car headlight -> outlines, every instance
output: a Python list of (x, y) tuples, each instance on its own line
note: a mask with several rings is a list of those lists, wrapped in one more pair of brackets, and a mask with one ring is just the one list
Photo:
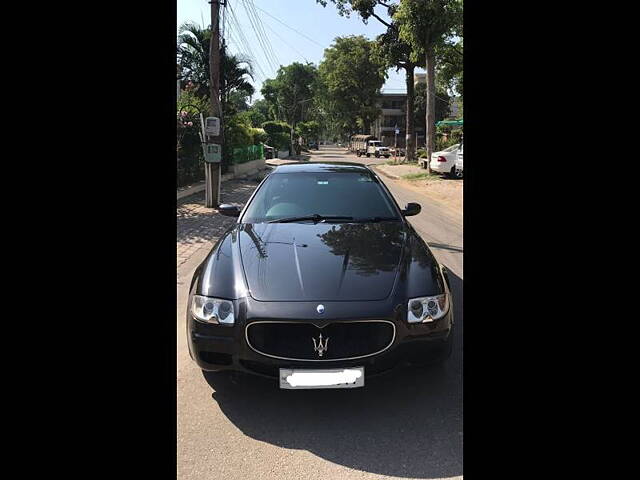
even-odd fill
[(233, 325), (235, 320), (233, 303), (228, 300), (221, 299), (197, 295), (193, 295), (192, 299), (191, 310), (192, 315), (198, 320), (205, 323), (218, 324)]
[(431, 322), (441, 318), (449, 311), (449, 301), (447, 293), (440, 295), (414, 298), (409, 300), (408, 305), (407, 321), (410, 323), (422, 323)]

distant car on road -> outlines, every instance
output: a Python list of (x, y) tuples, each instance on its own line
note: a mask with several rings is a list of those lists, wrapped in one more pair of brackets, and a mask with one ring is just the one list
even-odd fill
[(310, 149), (314, 149), (319, 150), (319, 146), (317, 142), (313, 141), (312, 141), (308, 143), (309, 150)]
[(265, 159), (271, 159), (275, 158), (275, 151), (274, 147), (269, 146), (265, 144), (263, 146), (264, 149)]
[(438, 173), (448, 174), (454, 177), (458, 178), (455, 165), (457, 158), (457, 154), (460, 144), (455, 144), (443, 150), (433, 153), (430, 164), (431, 170)]

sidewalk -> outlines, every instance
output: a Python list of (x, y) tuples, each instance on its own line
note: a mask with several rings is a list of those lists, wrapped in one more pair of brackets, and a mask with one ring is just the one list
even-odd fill
[[(202, 249), (210, 250), (223, 233), (237, 220), (232, 217), (227, 217), (219, 214), (217, 210), (204, 207), (204, 191), (192, 195), (178, 202), (177, 209), (177, 268)], [(221, 199), (226, 203), (236, 203), (245, 204), (259, 183), (254, 180), (230, 180), (221, 184)]]
[[(231, 173), (223, 174), (221, 178), (222, 185), (233, 180), (243, 180), (257, 178), (264, 178), (265, 171), (270, 169), (268, 161), (266, 163), (266, 167), (259, 170), (254, 170), (238, 176), (235, 176)], [(205, 181), (201, 181), (190, 185), (184, 186), (177, 189), (177, 201), (200, 192), (204, 192), (205, 188)]]
[(463, 203), (463, 190), (464, 180), (452, 179), (447, 176), (436, 175), (430, 179), (424, 178), (411, 179), (403, 178), (407, 175), (426, 175), (426, 170), (414, 164), (410, 164), (390, 165), (382, 164), (373, 166), (375, 170), (384, 176), (400, 182), (408, 188), (412, 190), (423, 194), (445, 206), (458, 214), (462, 213)]

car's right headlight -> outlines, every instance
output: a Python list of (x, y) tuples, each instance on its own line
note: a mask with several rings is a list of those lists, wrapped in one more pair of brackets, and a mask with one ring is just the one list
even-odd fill
[(191, 306), (191, 313), (197, 320), (205, 323), (216, 324), (233, 325), (235, 320), (234, 308), (232, 302), (228, 300), (197, 295), (193, 295)]
[(443, 317), (449, 311), (449, 302), (448, 295), (445, 293), (440, 295), (414, 298), (409, 300), (408, 304), (407, 321), (410, 323), (423, 323), (435, 321)]

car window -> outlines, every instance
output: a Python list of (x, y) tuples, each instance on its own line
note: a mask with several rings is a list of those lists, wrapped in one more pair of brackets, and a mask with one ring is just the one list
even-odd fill
[(388, 217), (399, 218), (391, 200), (375, 178), (369, 172), (319, 172), (317, 173), (292, 173), (274, 174), (268, 177), (249, 205), (242, 219), (243, 223), (260, 223), (281, 218), (319, 214), (325, 216), (347, 216), (356, 219), (375, 217)]
[(451, 146), (444, 150), (442, 151), (447, 152), (451, 152), (459, 148), (459, 144), (455, 144)]

